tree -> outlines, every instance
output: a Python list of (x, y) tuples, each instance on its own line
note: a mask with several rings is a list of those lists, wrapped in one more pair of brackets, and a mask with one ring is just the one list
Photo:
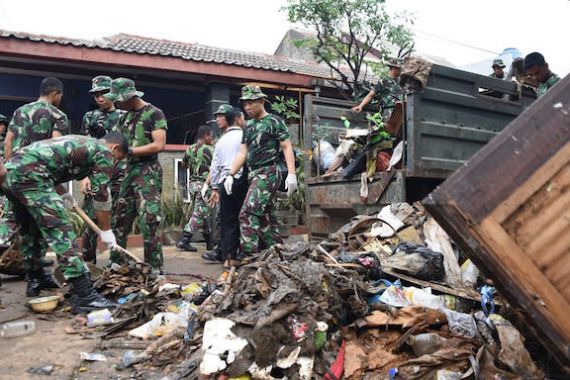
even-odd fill
[(406, 13), (389, 14), (386, 8), (385, 0), (289, 0), (288, 5), (283, 8), (288, 14), (289, 22), (300, 23), (316, 32), (315, 37), (295, 41), (297, 46), (311, 49), (318, 62), (324, 62), (331, 70), (331, 74), (339, 80), (341, 84), (336, 85), (347, 99), (352, 98), (361, 93), (368, 71), (369, 61), (367, 57), (370, 52), (384, 61), (389, 57), (398, 58), (403, 58), (411, 54), (414, 46), (412, 35), (409, 27), (413, 21)]

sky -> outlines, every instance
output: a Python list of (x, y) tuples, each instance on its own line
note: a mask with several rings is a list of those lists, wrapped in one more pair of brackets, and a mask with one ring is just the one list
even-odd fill
[[(0, 0), (0, 29), (83, 39), (96, 39), (119, 33), (125, 33), (269, 54), (273, 53), (287, 30), (301, 25), (289, 24), (285, 13), (279, 10), (288, 2), (284, 0), (147, 0), (129, 1), (33, 0), (22, 1)], [(419, 51), (442, 57), (459, 67), (496, 56), (505, 48), (516, 47), (524, 54), (534, 51), (543, 53), (552, 70), (562, 76), (570, 73), (570, 52), (566, 48), (570, 34), (570, 0), (479, 0), (475, 1), (457, 0), (387, 0), (388, 8), (394, 11), (406, 11), (414, 15), (415, 23), (412, 28)]]

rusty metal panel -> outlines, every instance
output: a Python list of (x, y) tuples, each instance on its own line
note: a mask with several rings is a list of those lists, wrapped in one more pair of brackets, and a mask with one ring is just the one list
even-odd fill
[(462, 168), (449, 177), (441, 186), (424, 200), (425, 207), (462, 247), (479, 267), (493, 279), (502, 293), (513, 303), (522, 307), (537, 332), (537, 336), (566, 369), (570, 368), (570, 263), (570, 77), (569, 75), (510, 124), (505, 130), (482, 149)]

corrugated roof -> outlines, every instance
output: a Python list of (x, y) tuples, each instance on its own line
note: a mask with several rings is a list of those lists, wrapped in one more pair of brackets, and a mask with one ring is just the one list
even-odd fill
[(10, 38), (62, 45), (71, 45), (76, 47), (95, 48), (137, 54), (144, 54), (178, 58), (189, 61), (213, 63), (275, 71), (288, 72), (315, 77), (332, 79), (330, 69), (313, 61), (305, 61), (267, 54), (255, 53), (212, 47), (194, 43), (181, 42), (137, 36), (126, 34), (119, 34), (99, 40), (90, 40), (72, 39), (64, 37), (58, 37), (0, 30), (0, 38)]

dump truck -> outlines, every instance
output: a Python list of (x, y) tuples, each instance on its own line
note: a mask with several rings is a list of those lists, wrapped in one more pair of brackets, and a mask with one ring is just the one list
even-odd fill
[[(351, 110), (354, 102), (311, 95), (304, 96), (303, 129), (305, 150), (313, 152), (313, 160), (305, 160), (305, 182), (306, 210), (305, 221), (313, 238), (324, 237), (341, 227), (352, 217), (359, 214), (371, 214), (380, 210), (383, 206), (396, 202), (411, 202), (420, 200), (491, 140), (536, 99), (534, 93), (525, 88), (521, 89), (514, 83), (438, 65), (433, 65), (427, 84), (422, 91), (406, 95), (406, 101), (395, 109), (392, 118), (401, 119), (402, 140), (404, 144), (403, 164), (401, 168), (388, 172), (377, 172), (369, 186), (371, 196), (366, 203), (361, 202), (359, 195), (361, 183), (359, 174), (344, 180), (341, 174), (325, 176), (316, 164), (314, 147), (324, 140), (336, 144), (340, 135), (347, 134), (345, 120), (350, 122), (350, 128), (368, 128), (368, 123), (364, 114), (354, 114)], [(368, 112), (375, 113), (374, 109), (369, 107)]]

